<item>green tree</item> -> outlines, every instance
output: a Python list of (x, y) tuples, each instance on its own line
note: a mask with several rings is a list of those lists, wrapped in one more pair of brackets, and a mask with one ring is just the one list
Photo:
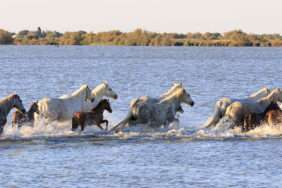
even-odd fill
[(0, 44), (11, 44), (13, 41), (12, 34), (7, 31), (6, 31), (2, 29), (0, 29)]
[(23, 37), (24, 36), (28, 34), (29, 30), (23, 30), (19, 32), (18, 31), (18, 35)]
[(82, 45), (84, 39), (83, 35), (87, 32), (80, 31), (78, 32), (72, 32), (70, 37), (70, 41), (69, 45)]

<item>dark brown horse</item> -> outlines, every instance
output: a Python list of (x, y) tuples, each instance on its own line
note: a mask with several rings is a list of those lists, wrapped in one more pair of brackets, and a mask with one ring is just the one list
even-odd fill
[(91, 125), (95, 124), (96, 125), (102, 130), (103, 130), (103, 127), (99, 124), (106, 123), (106, 127), (105, 130), (107, 130), (108, 126), (108, 121), (103, 119), (103, 114), (104, 110), (106, 110), (111, 113), (112, 111), (110, 104), (108, 99), (103, 99), (105, 100), (101, 100), (97, 106), (89, 112), (77, 112), (72, 118), (72, 130), (76, 130), (78, 126), (81, 126), (81, 131), (83, 131), (85, 126), (85, 124)]
[(244, 116), (244, 121), (242, 129), (242, 132), (246, 132), (250, 130), (254, 129), (260, 125), (265, 122), (265, 118), (267, 113), (274, 110), (278, 110), (280, 109), (277, 103), (275, 102), (271, 102), (269, 106), (267, 107), (263, 113), (249, 113)]
[(12, 118), (12, 123), (13, 125), (17, 124), (19, 128), (20, 127), (24, 124), (27, 123), (33, 123), (34, 121), (34, 113), (38, 113), (38, 103), (36, 102), (31, 102), (31, 104), (30, 109), (26, 112), (22, 113), (24, 112), (16, 111), (14, 112)]

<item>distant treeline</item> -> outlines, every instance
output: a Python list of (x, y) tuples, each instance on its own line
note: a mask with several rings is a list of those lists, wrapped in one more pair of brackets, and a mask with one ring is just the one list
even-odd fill
[(147, 30), (137, 29), (132, 32), (123, 32), (116, 30), (96, 33), (90, 32), (88, 33), (84, 31), (70, 32), (60, 33), (56, 31), (42, 31), (39, 26), (36, 31), (24, 30), (17, 33), (13, 33), (0, 29), (0, 44), (29, 45), (108, 45), (131, 46), (264, 46), (271, 46), (282, 47), (282, 36), (279, 34), (248, 34), (240, 30), (235, 30), (223, 33), (211, 33), (207, 32), (203, 34), (198, 32), (194, 33), (178, 34), (180, 33), (160, 33), (145, 31)]

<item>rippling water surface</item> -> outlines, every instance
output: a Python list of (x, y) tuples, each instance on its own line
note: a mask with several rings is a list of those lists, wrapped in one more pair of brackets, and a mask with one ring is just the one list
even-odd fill
[(281, 81), (282, 61), (282, 48), (240, 48), (152, 47), (131, 47), (51, 46), (0, 46), (0, 99), (12, 93), (17, 92), (24, 102), (25, 108), (29, 109), (29, 103), (47, 97), (58, 97), (64, 94), (70, 94), (82, 84), (89, 84), (91, 89), (106, 81), (119, 96), (118, 100), (110, 100), (113, 114), (105, 114), (112, 127), (125, 116), (131, 99), (142, 95), (157, 96), (167, 91), (174, 82), (181, 82), (195, 102), (195, 107), (183, 106), (185, 113), (180, 115), (180, 123), (167, 129), (142, 131), (138, 128), (125, 130), (121, 133), (103, 132), (94, 127), (87, 127), (84, 132), (71, 131), (71, 122), (40, 124), (35, 127), (24, 126), (20, 129), (11, 126), (11, 111), (8, 122), (0, 139), (0, 179), (2, 187), (73, 187), (164, 187), (224, 187), (228, 186), (243, 187), (281, 187), (282, 181), (282, 125), (270, 126), (266, 125), (244, 134), (238, 130), (218, 129), (206, 130), (200, 127), (213, 113), (214, 104), (222, 97), (243, 98), (252, 94), (265, 87), (272, 89), (278, 87), (282, 88)]

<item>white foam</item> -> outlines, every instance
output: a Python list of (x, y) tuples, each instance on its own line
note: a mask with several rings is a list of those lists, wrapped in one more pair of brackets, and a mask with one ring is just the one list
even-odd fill
[[(230, 129), (231, 125), (232, 125), (230, 119), (224, 118), (212, 129), (204, 129), (206, 128), (190, 130), (183, 128), (185, 125), (184, 123), (180, 124), (176, 122), (171, 123), (169, 126), (164, 128), (163, 126), (157, 129), (148, 128), (146, 125), (139, 125), (131, 127), (127, 127), (123, 129), (118, 133), (111, 132), (107, 134), (108, 138), (110, 136), (117, 137), (120, 139), (125, 139), (137, 137), (146, 137), (146, 139), (169, 138), (167, 137), (173, 138), (204, 139), (208, 138), (209, 139), (213, 138), (215, 139), (219, 139), (223, 137), (236, 137), (240, 136), (245, 137), (261, 138), (270, 137), (282, 137), (282, 124), (274, 125), (263, 125), (255, 129), (245, 133), (242, 133), (239, 127), (233, 128), (235, 129)], [(86, 126), (84, 131), (80, 131), (80, 127), (78, 130), (74, 131), (71, 130), (71, 121), (62, 122), (51, 122), (42, 121), (33, 126), (27, 125), (18, 128), (10, 124), (5, 126), (3, 133), (0, 138), (2, 139), (11, 138), (21, 138), (44, 137), (76, 136), (85, 135), (91, 135), (96, 134), (99, 132), (104, 135), (105, 131), (102, 131), (95, 126)], [(105, 119), (109, 120), (109, 125), (108, 129), (114, 126), (119, 120), (111, 114), (105, 112)], [(105, 126), (103, 123), (103, 127)]]
[[(96, 126), (86, 126), (84, 130), (85, 131), (80, 131), (80, 126), (76, 131), (72, 131), (71, 120), (70, 121), (60, 122), (56, 121), (52, 122), (49, 122), (45, 119), (38, 121), (34, 126), (32, 125), (23, 125), (23, 126), (19, 128), (10, 124), (5, 125), (3, 132), (1, 136), (1, 139), (12, 138), (21, 138), (42, 137), (46, 137), (63, 136), (82, 135), (93, 134), (102, 131)], [(115, 119), (109, 114), (105, 113), (105, 118), (103, 119), (108, 119), (109, 123), (109, 128), (114, 125)], [(102, 124), (103, 127), (105, 127), (105, 124)]]
[(247, 132), (242, 132), (240, 127), (235, 127), (231, 130), (232, 124), (229, 118), (223, 118), (214, 128), (210, 129), (201, 129), (196, 133), (202, 136), (219, 137), (226, 137), (245, 136), (257, 138), (277, 137), (282, 137), (282, 124), (278, 124), (274, 125), (263, 124), (256, 128)]

